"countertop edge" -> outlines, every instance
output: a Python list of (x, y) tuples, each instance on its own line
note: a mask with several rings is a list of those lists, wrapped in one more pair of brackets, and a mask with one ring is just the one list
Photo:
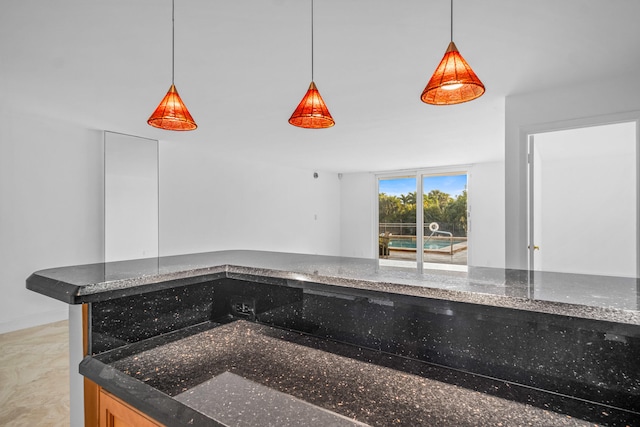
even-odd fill
[[(352, 265), (371, 267), (373, 260), (352, 258), (256, 251), (222, 251), (216, 252), (127, 261), (48, 269), (37, 271), (26, 280), (26, 288), (69, 304), (83, 304), (224, 278), (252, 280), (268, 283), (315, 283), (347, 289), (357, 289), (499, 307), (635, 325), (640, 325), (640, 311), (549, 300), (537, 300), (521, 296), (486, 292), (482, 291), (483, 282), (454, 274), (428, 273), (417, 275), (413, 273), (392, 273), (367, 270), (358, 277), (357, 273), (343, 273), (338, 268), (335, 272), (331, 269), (345, 265), (348, 272)], [(95, 273), (102, 268), (106, 271), (110, 267), (122, 277), (106, 280)], [(329, 274), (315, 270), (314, 265), (327, 265)], [(72, 279), (66, 279), (74, 269), (82, 273)], [(487, 281), (488, 286), (500, 286), (498, 282)], [(296, 261), (290, 264), (282, 263), (283, 259)], [(234, 256), (238, 262), (230, 262)], [(475, 286), (479, 289), (465, 290)], [(161, 266), (161, 260), (168, 264)], [(86, 271), (94, 272), (93, 276)]]
[(92, 357), (86, 356), (79, 365), (79, 373), (100, 386), (110, 393), (135, 407), (146, 415), (167, 426), (185, 426), (222, 427), (226, 426), (185, 405), (156, 389), (131, 377), (104, 363)]

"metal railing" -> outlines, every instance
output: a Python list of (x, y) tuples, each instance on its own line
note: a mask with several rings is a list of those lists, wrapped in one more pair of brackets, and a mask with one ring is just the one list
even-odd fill
[[(417, 227), (415, 223), (379, 223), (379, 234), (388, 233), (398, 236), (400, 235), (415, 236)], [(449, 232), (455, 237), (467, 237), (467, 233), (465, 229), (458, 224), (439, 222), (439, 230)], [(430, 222), (425, 221), (423, 233), (424, 236), (428, 236), (432, 233), (429, 227)]]

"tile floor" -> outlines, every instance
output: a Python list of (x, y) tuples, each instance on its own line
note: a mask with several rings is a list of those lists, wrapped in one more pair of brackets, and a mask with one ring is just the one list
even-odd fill
[(69, 378), (68, 321), (63, 321), (3, 334), (0, 334), (0, 427), (47, 426), (53, 427), (69, 426)]

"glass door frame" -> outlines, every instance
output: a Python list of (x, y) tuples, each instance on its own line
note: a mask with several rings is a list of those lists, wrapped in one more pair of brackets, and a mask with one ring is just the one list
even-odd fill
[[(470, 194), (471, 182), (471, 173), (472, 165), (468, 164), (462, 164), (462, 165), (404, 170), (375, 173), (374, 198), (373, 208), (375, 221), (373, 223), (372, 236), (379, 236), (379, 204), (380, 180), (398, 178), (410, 178), (415, 177), (416, 183), (416, 249), (420, 247), (424, 247), (424, 206), (422, 202), (423, 198), (423, 178), (430, 176), (439, 176), (465, 174), (467, 177), (467, 194)], [(416, 250), (416, 265), (418, 272), (424, 271), (424, 251)], [(467, 221), (468, 227), (467, 236), (468, 242), (470, 239), (472, 226), (471, 225), (471, 211), (469, 199), (467, 195)], [(467, 248), (467, 266), (471, 265), (471, 251)], [(378, 250), (376, 250), (376, 259), (380, 260)]]

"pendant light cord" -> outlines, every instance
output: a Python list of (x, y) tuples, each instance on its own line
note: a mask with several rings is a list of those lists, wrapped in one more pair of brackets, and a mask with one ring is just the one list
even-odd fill
[(175, 82), (174, 81), (175, 69), (174, 71), (175, 65), (175, 0), (172, 0), (172, 86)]
[(314, 0), (311, 0), (311, 77), (312, 83), (314, 80)]
[(451, 0), (450, 3), (450, 41), (453, 41), (453, 0)]

